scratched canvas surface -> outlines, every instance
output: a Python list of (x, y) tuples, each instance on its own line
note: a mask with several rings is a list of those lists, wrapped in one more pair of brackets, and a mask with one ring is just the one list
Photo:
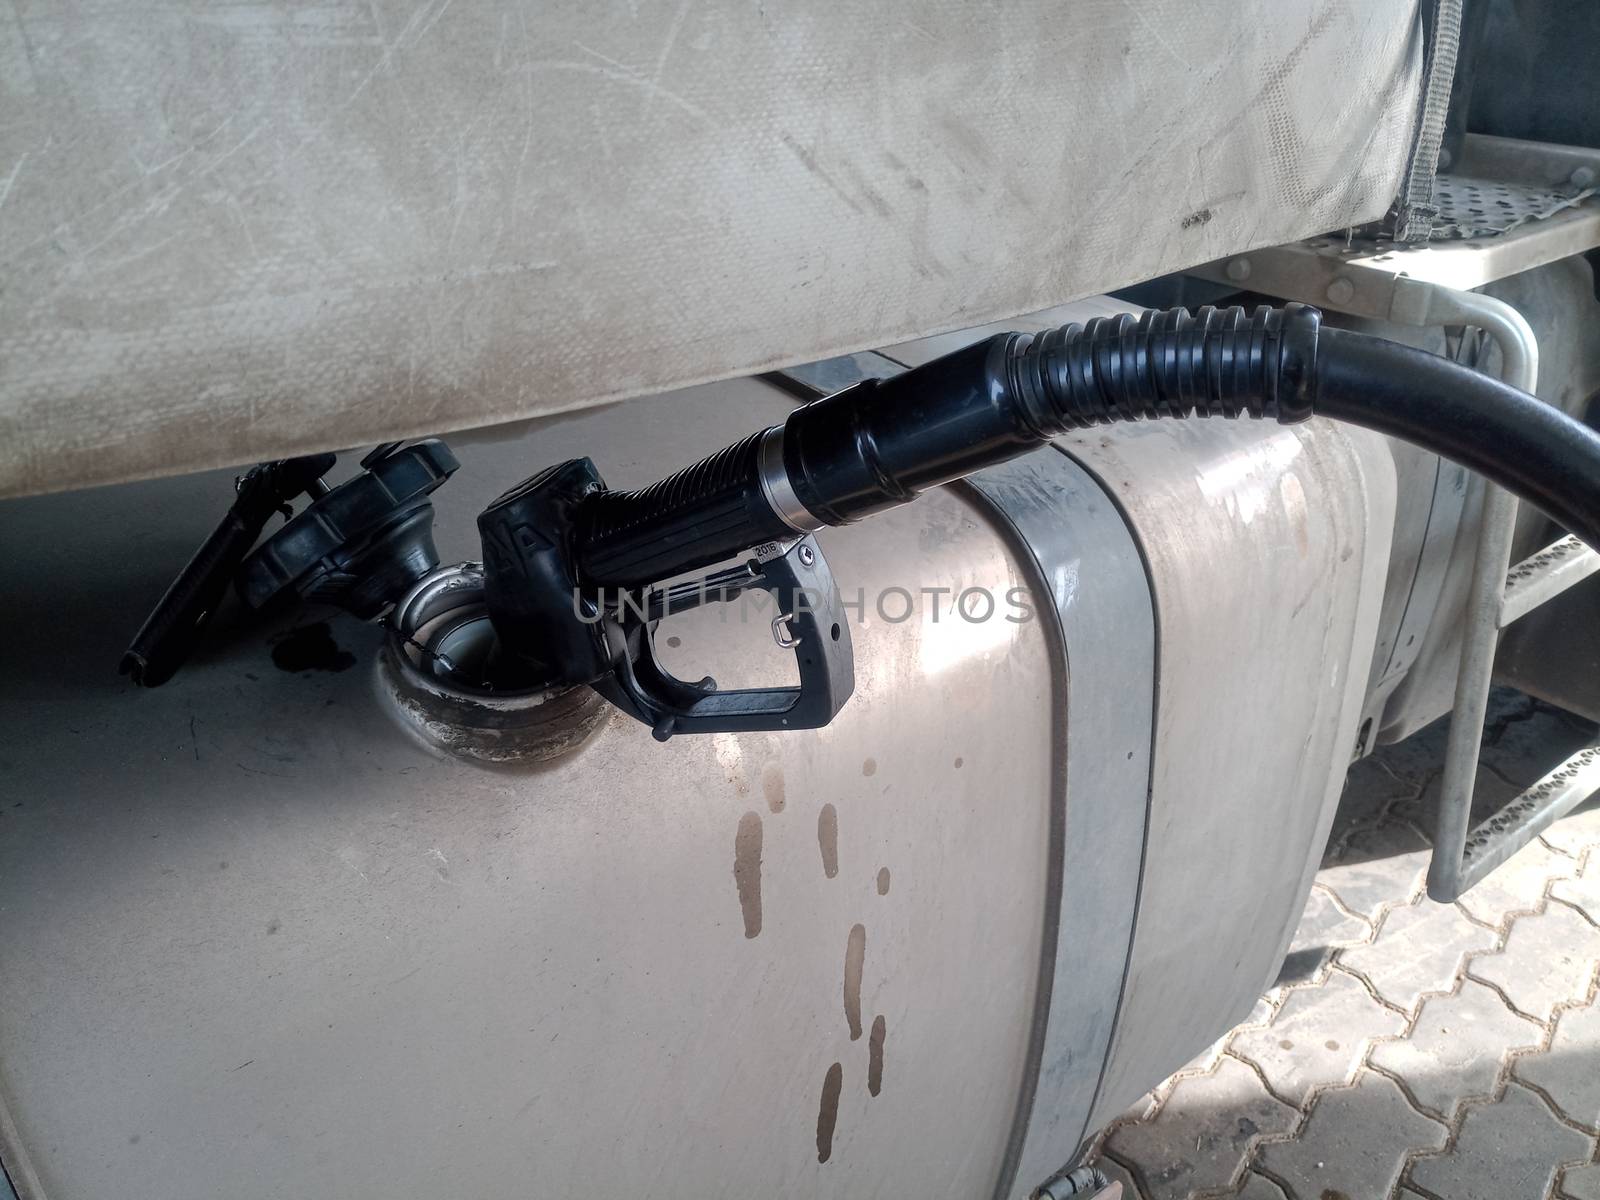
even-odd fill
[(847, 2), (843, 0), (365, 0), (359, 3), (18, 0), (0, 8), (0, 495), (115, 481), (549, 413), (1006, 317), (1212, 258), (1379, 216), (1395, 191), (1412, 126), (1420, 47), (1413, 3), (1393, 0), (1075, 0)]

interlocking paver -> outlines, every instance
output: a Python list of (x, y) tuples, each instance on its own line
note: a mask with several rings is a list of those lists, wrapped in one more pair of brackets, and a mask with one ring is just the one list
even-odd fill
[(1577, 858), (1587, 850), (1600, 847), (1600, 800), (1591, 800), (1574, 812), (1569, 814), (1556, 822), (1542, 834), (1543, 839), (1552, 846)]
[(1518, 1009), (1541, 1020), (1548, 1020), (1557, 1004), (1579, 1002), (1586, 997), (1590, 979), (1600, 961), (1600, 932), (1575, 910), (1560, 904), (1550, 904), (1542, 914), (1518, 917), (1513, 921), (1502, 952), (1477, 958), (1469, 969), (1473, 976), (1498, 986)]
[[(1439, 774), (1448, 735), (1448, 721), (1440, 720), (1400, 742), (1381, 746), (1372, 758), (1381, 759), (1387, 769), (1419, 790)], [(1491, 708), (1496, 697), (1491, 694)]]
[(1260, 1135), (1288, 1132), (1300, 1117), (1297, 1111), (1270, 1096), (1254, 1073), (1244, 1064), (1224, 1056), (1212, 1074), (1179, 1080), (1157, 1115), (1151, 1121), (1118, 1127), (1107, 1140), (1109, 1149), (1124, 1160), (1142, 1164), (1149, 1200), (1184, 1200), (1191, 1192), (1229, 1187)]
[(1505, 777), (1525, 786), (1543, 776), (1551, 767), (1588, 742), (1589, 737), (1584, 728), (1558, 709), (1509, 689), (1497, 689), (1492, 694), (1482, 758)]
[(1415, 796), (1422, 786), (1422, 778), (1409, 778), (1392, 767), (1385, 757), (1367, 757), (1351, 765), (1348, 771), (1335, 822), (1330, 837), (1330, 849), (1339, 849), (1355, 828), (1377, 824), (1391, 806)]
[(1414, 1028), (1408, 1038), (1374, 1045), (1369, 1061), (1401, 1079), (1418, 1102), (1451, 1121), (1461, 1100), (1473, 1096), (1490, 1096), (1495, 1090), (1507, 1050), (1540, 1045), (1544, 1031), (1537, 1023), (1513, 1013), (1493, 989), (1469, 979), (1463, 980), (1458, 994), (1427, 998)]
[(1273, 1002), (1268, 996), (1258, 999), (1248, 1016), (1197, 1055), (1165, 1082), (1133, 1105), (1125, 1116), (1131, 1115), (1139, 1120), (1148, 1115), (1173, 1079), (1188, 1075), (1209, 1074), (1214, 1068), (1236, 1033), (1241, 1030), (1266, 1026), (1271, 1020), (1275, 1011)]
[(1411, 1152), (1442, 1149), (1448, 1139), (1448, 1127), (1417, 1112), (1394, 1082), (1374, 1072), (1364, 1071), (1354, 1087), (1325, 1091), (1315, 1100), (1307, 1121), (1293, 1141), (1264, 1145), (1257, 1159), (1264, 1170), (1286, 1183), (1296, 1196), (1386, 1197), (1397, 1181)]
[(1590, 1164), (1580, 1167), (1570, 1168), (1566, 1171), (1562, 1182), (1561, 1193), (1571, 1200), (1600, 1200), (1600, 1164)]
[(1236, 1200), (1288, 1200), (1286, 1194), (1276, 1183), (1251, 1171), (1246, 1176), (1241, 1188), (1236, 1194)]
[(1578, 866), (1571, 857), (1551, 850), (1536, 841), (1517, 853), (1459, 899), (1458, 904), (1469, 916), (1503, 931), (1513, 913), (1534, 911), (1542, 907), (1546, 890), (1554, 880), (1572, 875)]
[[(1193, 1075), (1206, 1075), (1214, 1071), (1232, 1036), (1231, 1029), (1195, 1057), (1171, 1077), (1165, 1088), (1170, 1093), (1170, 1080)], [(1163, 1088), (1159, 1087), (1148, 1095), (1154, 1103), (1163, 1098)]]
[(1592, 1128), (1600, 1124), (1600, 1066), (1595, 1049), (1600, 1046), (1600, 999), (1581, 1008), (1568, 1009), (1558, 1016), (1549, 1048), (1545, 1053), (1519, 1059), (1514, 1068), (1515, 1076), (1541, 1087), (1570, 1119)]
[[(1250, 1017), (1134, 1107), (1141, 1120), (1115, 1128), (1110, 1145), (1148, 1187), (1128, 1195), (1150, 1200), (1192, 1196), (1266, 1200), (1542, 1200), (1559, 1174), (1565, 1200), (1600, 1200), (1600, 1164), (1572, 1165), (1597, 1156), (1574, 1120), (1600, 1120), (1600, 1067), (1600, 1018), (1583, 1005), (1600, 952), (1600, 800), (1562, 820), (1453, 907), (1421, 899), (1447, 725), (1444, 721), (1352, 768), (1319, 873), (1278, 981)], [(1475, 807), (1477, 813), (1541, 775), (1583, 734), (1573, 722), (1516, 694), (1496, 690)], [(1446, 1120), (1459, 1130), (1453, 1143), (1440, 1140)], [(1271, 1092), (1298, 1103), (1300, 1113), (1274, 1101)], [(1416, 1015), (1412, 1027), (1389, 1004)], [(1392, 1182), (1409, 1161), (1406, 1185)]]
[(1235, 1027), (1236, 1030), (1265, 1026), (1273, 1019), (1276, 1010), (1271, 1000), (1266, 997), (1261, 997), (1256, 1003), (1248, 1016)]
[(1153, 1116), (1158, 1107), (1157, 1097), (1170, 1086), (1171, 1080), (1169, 1079), (1137, 1100), (1116, 1119), (1116, 1123), (1128, 1123), (1144, 1121)]
[(1451, 1154), (1418, 1160), (1412, 1168), (1411, 1179), (1421, 1187), (1450, 1200), (1539, 1200), (1546, 1195), (1561, 1164), (1587, 1159), (1593, 1150), (1593, 1140), (1562, 1123), (1535, 1094), (1512, 1082), (1499, 1102), (1469, 1109)]
[[(1472, 819), (1475, 823), (1502, 806), (1522, 791), (1524, 785), (1512, 782), (1481, 764), (1476, 770), (1472, 799)], [(1436, 773), (1417, 796), (1397, 802), (1393, 808), (1394, 814), (1410, 821), (1425, 833), (1431, 834), (1436, 825), (1442, 784), (1442, 775)], [(1535, 771), (1535, 778), (1543, 772)]]
[(1373, 936), (1373, 928), (1368, 922), (1347, 912), (1336, 903), (1331, 892), (1320, 886), (1313, 886), (1287, 954), (1279, 983), (1291, 985), (1320, 978), (1337, 949), (1363, 943)]
[[(1491, 695), (1485, 738), (1480, 751), (1480, 765), (1475, 778), (1472, 809), (1474, 822), (1492, 813), (1588, 741), (1581, 728), (1555, 709), (1508, 689), (1496, 689)], [(1415, 822), (1426, 832), (1434, 828), (1442, 773), (1434, 770), (1417, 796), (1396, 802), (1392, 811)], [(1385, 749), (1385, 756), (1411, 743), (1412, 761), (1432, 755), (1435, 766), (1442, 763), (1444, 741), (1448, 733), (1448, 721), (1442, 721), (1396, 747)]]
[(1467, 954), (1492, 949), (1499, 943), (1499, 935), (1471, 923), (1456, 907), (1426, 901), (1387, 912), (1374, 943), (1341, 952), (1337, 961), (1361, 973), (1385, 1001), (1413, 1013), (1425, 993), (1451, 991)]
[(1580, 875), (1557, 880), (1551, 887), (1550, 896), (1582, 909), (1596, 925), (1600, 925), (1600, 850), (1591, 850), (1588, 854)]
[(1291, 991), (1274, 1021), (1265, 1028), (1240, 1032), (1233, 1040), (1230, 1050), (1258, 1066), (1276, 1094), (1298, 1104), (1304, 1102), (1314, 1087), (1342, 1082), (1353, 1076), (1371, 1039), (1400, 1034), (1405, 1026), (1404, 1018), (1374, 1001), (1360, 981), (1335, 969), (1320, 987)]
[(1333, 892), (1347, 909), (1375, 924), (1386, 907), (1406, 903), (1420, 893), (1427, 867), (1429, 854), (1427, 843), (1417, 832), (1403, 823), (1391, 822), (1375, 829), (1357, 831), (1333, 863), (1319, 873), (1317, 881)]

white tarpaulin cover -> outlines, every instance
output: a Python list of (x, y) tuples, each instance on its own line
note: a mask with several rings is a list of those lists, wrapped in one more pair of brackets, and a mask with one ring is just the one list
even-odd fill
[(1414, 120), (1420, 51), (1415, 3), (1395, 0), (1041, 0), (848, 3), (843, 0), (419, 0), (120, 3), (20, 0), (0, 10), (0, 495), (121, 480), (553, 412), (1005, 317), (1253, 247), (1379, 217), (1397, 189)]

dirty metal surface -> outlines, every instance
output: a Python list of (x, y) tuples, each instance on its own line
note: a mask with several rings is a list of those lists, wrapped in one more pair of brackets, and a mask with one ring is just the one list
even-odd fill
[(1231, 254), (1379, 218), (1395, 193), (1411, 138), (1421, 45), (1415, 5), (1384, 0), (1306, 0), (1285, 20), (1279, 0), (1201, 7), (1184, 0), (1083, 0), (1066, 15), (1045, 0), (988, 6), (948, 0), (869, 4), (726, 0), (640, 5), (628, 0), (378, 0), (370, 4), (55, 4), (24, 0), (0, 13), (0, 495), (116, 481), (570, 410), (1013, 315)]
[[(1560, 820), (1453, 906), (1435, 905), (1422, 892), (1445, 739), (1441, 722), (1352, 768), (1328, 849), (1279, 979), (1244, 1021), (1102, 1131), (1099, 1164), (1142, 1200), (1235, 1196), (1250, 1200), (1589, 1200), (1600, 1195), (1600, 1075), (1600, 807), (1591, 804)], [(1480, 802), (1501, 803), (1592, 735), (1592, 727), (1510, 691), (1496, 692), (1478, 784)]]
[(1088, 1132), (1123, 997), (1129, 957), (1110, 948), (1131, 943), (1142, 873), (1155, 716), (1157, 642), (1150, 585), (1135, 536), (1099, 482), (1065, 453), (1046, 451), (976, 474), (969, 484), (993, 506), (1042, 581), (1041, 611), (1047, 618), (1068, 720), (1058, 729), (1058, 768), (1064, 776), (1063, 802), (1052, 815), (1052, 897), (1047, 901), (1044, 973), (1035, 1024), (1036, 1054), (1025, 1081), (1012, 1147), (997, 1196), (1023, 1198), (1065, 1163)]
[(1395, 479), (1385, 440), (1315, 419), (1293, 428), (1199, 421), (1142, 423), (1110, 436), (1096, 430), (1062, 439), (1060, 444), (1104, 483), (1140, 537), (1156, 598), (1159, 696), (1149, 838), (1126, 996), (1097, 1104), (1096, 1123), (1110, 1120), (1149, 1085), (1141, 1081), (1190, 1056), (1243, 1016), (1276, 970), (1307, 891), (1336, 806), (1343, 770), (1356, 745), (1357, 721), (1375, 641), (1394, 515)]

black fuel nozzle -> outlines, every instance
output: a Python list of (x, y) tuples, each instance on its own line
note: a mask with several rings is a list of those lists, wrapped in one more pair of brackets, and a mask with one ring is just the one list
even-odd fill
[[(609, 490), (588, 458), (550, 467), (499, 498), (480, 516), (489, 611), (502, 647), (550, 683), (592, 683), (627, 710), (661, 730), (804, 727), (828, 722), (851, 691), (848, 632), (833, 583), (811, 534), (909, 502), (930, 488), (1016, 456), (1069, 429), (1111, 420), (1195, 411), (1300, 417), (1320, 318), (1314, 309), (1151, 313), (1136, 323), (1098, 322), (1039, 335), (1000, 334), (889, 379), (867, 381), (799, 408), (783, 424), (755, 433), (656, 483), (630, 492)], [(732, 559), (750, 564), (760, 583), (729, 581), (734, 569), (706, 578), (717, 581), (715, 600), (756, 585), (795, 600), (797, 589), (825, 579), (827, 616), (801, 657), (800, 678), (814, 684), (806, 703), (786, 709), (766, 694), (695, 696), (694, 686), (665, 676), (653, 654), (653, 619), (616, 618), (618, 593), (648, 612), (663, 580)], [(790, 623), (803, 615), (785, 608)]]
[[(783, 525), (770, 538), (750, 542), (741, 531), (762, 528), (754, 501), (741, 490), (742, 468), (757, 439), (748, 440), (697, 466), (693, 480), (674, 477), (636, 493), (608, 491), (590, 459), (576, 459), (546, 469), (495, 500), (479, 517), (485, 572), (485, 597), (502, 656), (518, 660), (541, 686), (591, 684), (614, 705), (648, 725), (659, 740), (684, 732), (729, 732), (814, 728), (829, 724), (852, 692), (854, 677), (849, 629), (836, 585), (819, 546)], [(655, 651), (655, 628), (661, 618), (753, 591), (767, 592), (775, 604), (771, 632), (777, 644), (795, 655), (799, 686), (721, 690), (709, 675), (693, 682), (672, 676)], [(735, 564), (699, 579), (657, 587), (670, 577), (731, 557)], [(593, 557), (588, 552), (606, 543), (631, 548), (622, 562)], [(607, 543), (599, 531), (619, 534), (612, 519), (636, 519), (625, 538)]]
[(477, 518), (485, 573), (485, 598), (499, 645), (499, 653), (521, 661), (538, 681), (550, 685), (592, 683), (613, 670), (616, 653), (607, 643), (600, 617), (605, 595), (596, 587), (580, 587), (577, 557), (581, 510), (587, 501), (604, 492), (604, 483), (590, 458), (582, 458), (550, 466), (494, 500)]

